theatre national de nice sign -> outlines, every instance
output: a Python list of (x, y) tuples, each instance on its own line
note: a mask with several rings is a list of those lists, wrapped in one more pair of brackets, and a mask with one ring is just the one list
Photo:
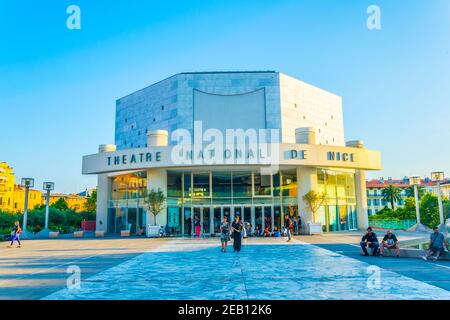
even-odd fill
[(258, 165), (262, 166), (271, 165), (285, 165), (337, 167), (353, 169), (376, 170), (381, 170), (381, 154), (377, 151), (340, 146), (291, 144), (280, 144), (270, 151), (259, 149), (252, 149), (227, 148), (219, 150), (192, 150), (174, 157), (176, 145), (155, 147), (128, 149), (89, 155), (83, 157), (83, 174), (93, 174), (119, 171), (149, 169), (153, 168), (225, 165)]
[[(128, 154), (106, 156), (107, 166), (112, 166), (142, 163), (161, 162), (161, 152), (141, 152), (137, 153), (131, 152)], [(264, 158), (263, 150), (257, 150), (256, 154), (251, 150), (244, 151), (240, 149), (233, 149), (235, 150), (226, 149), (223, 155), (223, 159), (230, 159), (233, 157), (236, 159), (247, 159)], [(329, 151), (326, 153), (328, 161), (356, 162), (357, 157), (355, 153), (342, 152)], [(307, 150), (290, 150), (284, 153), (286, 155), (285, 159), (295, 159), (304, 160), (308, 159), (309, 151)], [(194, 155), (194, 151), (191, 151), (185, 154), (187, 160), (201, 159), (205, 159), (205, 153), (202, 149)], [(214, 150), (209, 150), (209, 156), (214, 157)]]

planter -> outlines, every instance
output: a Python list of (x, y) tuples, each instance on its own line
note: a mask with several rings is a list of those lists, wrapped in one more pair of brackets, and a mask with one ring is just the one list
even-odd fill
[(320, 223), (314, 223), (310, 222), (307, 224), (308, 228), (308, 233), (309, 235), (318, 234), (322, 234), (322, 224)]
[(84, 232), (82, 231), (75, 231), (74, 233), (74, 237), (77, 238), (82, 238), (84, 234)]
[(58, 238), (60, 233), (58, 232), (49, 232), (49, 238)]
[(130, 230), (121, 230), (121, 237), (130, 237)]
[(161, 236), (160, 231), (161, 228), (162, 227), (158, 226), (147, 225), (147, 237), (159, 237)]
[(105, 231), (95, 231), (95, 237), (104, 237), (105, 233)]

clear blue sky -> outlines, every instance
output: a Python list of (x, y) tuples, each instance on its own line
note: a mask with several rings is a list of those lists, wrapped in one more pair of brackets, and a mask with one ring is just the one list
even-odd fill
[[(0, 161), (6, 161), (13, 167), (18, 178), (25, 176), (35, 177), (39, 189), (45, 179), (54, 181), (58, 192), (77, 192), (96, 183), (96, 177), (81, 175), (81, 156), (96, 152), (99, 143), (114, 143), (114, 116), (116, 99), (168, 76), (184, 71), (233, 70), (278, 70), (343, 96), (346, 139), (363, 139), (367, 147), (382, 151), (384, 171), (370, 173), (370, 177), (384, 176), (427, 175), (433, 170), (443, 170), (450, 175), (450, 0), (370, 0), (263, 1), (259, 0), (179, 1), (40, 0), (36, 1), (0, 0)], [(372, 32), (366, 28), (366, 9), (372, 3), (381, 7), (382, 30)], [(82, 30), (66, 29), (66, 7), (72, 4), (80, 5), (82, 16)]]

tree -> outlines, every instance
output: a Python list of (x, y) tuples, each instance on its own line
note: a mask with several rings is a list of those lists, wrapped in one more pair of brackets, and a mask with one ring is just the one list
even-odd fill
[(144, 196), (144, 201), (147, 211), (151, 212), (153, 214), (154, 218), (154, 225), (156, 225), (156, 218), (159, 213), (163, 210), (166, 200), (166, 198), (163, 191), (159, 188), (157, 190), (153, 189), (149, 191), (145, 189)]
[(326, 194), (324, 193), (319, 193), (312, 190), (311, 190), (302, 197), (303, 201), (305, 201), (309, 210), (311, 211), (313, 219), (313, 222), (316, 222), (316, 216), (317, 212), (324, 203), (325, 205), (326, 199)]
[(90, 195), (87, 196), (86, 201), (85, 207), (85, 211), (94, 213), (96, 212), (97, 196), (97, 191), (96, 189), (92, 191)]
[(68, 210), (68, 205), (65, 199), (61, 197), (55, 202), (50, 206), (59, 210), (64, 211)]
[[(405, 189), (405, 195), (406, 197), (410, 197), (415, 198), (414, 190), (414, 186), (409, 186), (409, 187)], [(417, 186), (419, 200), (421, 198), (425, 195), (425, 188), (422, 186)]]
[(421, 200), (420, 203), (421, 222), (425, 225), (431, 228), (439, 225), (440, 221), (438, 205), (438, 198), (431, 193), (426, 193)]
[(389, 186), (383, 189), (382, 192), (383, 199), (391, 204), (391, 209), (395, 210), (395, 203), (400, 201), (401, 199), (401, 189), (392, 185), (389, 185)]

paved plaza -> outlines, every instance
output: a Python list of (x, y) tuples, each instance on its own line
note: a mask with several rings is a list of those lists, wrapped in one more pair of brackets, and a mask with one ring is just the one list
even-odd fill
[[(354, 235), (298, 237), (288, 244), (283, 238), (257, 239), (245, 240), (241, 253), (233, 253), (231, 249), (226, 253), (221, 253), (216, 239), (78, 239), (26, 241), (22, 249), (0, 249), (0, 299), (7, 299), (316, 299), (450, 299), (450, 262), (427, 263), (418, 259), (362, 257), (354, 243), (360, 235)], [(81, 285), (79, 289), (67, 289), (66, 282), (70, 274), (66, 273), (69, 266), (78, 266), (81, 271)]]

